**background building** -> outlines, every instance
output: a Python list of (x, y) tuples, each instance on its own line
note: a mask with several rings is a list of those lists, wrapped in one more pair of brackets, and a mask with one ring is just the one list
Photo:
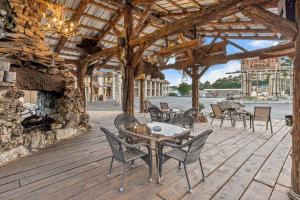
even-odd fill
[[(121, 94), (122, 88), (122, 80), (121, 73), (113, 70), (105, 70), (103, 69), (94, 71), (92, 76), (86, 76), (85, 81), (86, 100), (91, 102), (95, 101), (116, 100), (119, 104), (121, 102), (122, 92)], [(167, 96), (169, 93), (169, 82), (165, 80), (157, 79), (153, 79), (148, 75), (145, 80), (145, 85), (144, 83), (145, 91), (145, 98), (150, 97), (154, 97)], [(135, 84), (135, 97), (140, 97), (140, 81), (136, 79)]]
[(249, 59), (245, 59), (241, 60), (241, 72), (240, 70), (241, 76), (242, 94), (246, 96), (265, 94), (267, 96), (283, 96), (292, 94), (292, 84), (293, 80), (292, 65), (287, 63), (289, 59), (287, 58), (274, 58), (266, 59), (253, 58)]

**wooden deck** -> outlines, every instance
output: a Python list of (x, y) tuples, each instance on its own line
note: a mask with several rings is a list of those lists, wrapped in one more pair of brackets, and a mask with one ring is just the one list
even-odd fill
[[(285, 126), (283, 121), (277, 121), (273, 123), (274, 131), (273, 135), (262, 126), (258, 126), (255, 133), (248, 129), (243, 129), (240, 122), (236, 128), (231, 128), (227, 122), (222, 128), (218, 127), (219, 121), (215, 121), (214, 126), (206, 124), (196, 124), (195, 133), (208, 128), (213, 128), (214, 133), (210, 135), (204, 149), (202, 156), (206, 181), (201, 181), (201, 172), (198, 164), (190, 165), (188, 169), (193, 189), (193, 194), (187, 193), (187, 185), (183, 169), (178, 169), (178, 164), (171, 160), (166, 163), (163, 171), (164, 185), (156, 184), (156, 170), (154, 170), (152, 183), (147, 180), (148, 169), (146, 165), (141, 162), (136, 162), (134, 168), (129, 170), (126, 174), (125, 192), (121, 193), (118, 191), (120, 180), (121, 165), (115, 161), (113, 170), (112, 177), (107, 177), (111, 153), (105, 138), (97, 129), (101, 125), (114, 131), (113, 120), (117, 113), (107, 112), (102, 112), (93, 115), (93, 120), (99, 122), (94, 130), (84, 135), (61, 142), (27, 157), (18, 160), (5, 166), (0, 167), (0, 199), (45, 200), (56, 200), (71, 199), (75, 200), (104, 199), (121, 199), (136, 200), (160, 199), (235, 200), (239, 199), (246, 200), (288, 200), (287, 192), (290, 186), (290, 173), (291, 161), (290, 157), (291, 143), (290, 128)], [(145, 121), (144, 116), (139, 114), (140, 121)]]

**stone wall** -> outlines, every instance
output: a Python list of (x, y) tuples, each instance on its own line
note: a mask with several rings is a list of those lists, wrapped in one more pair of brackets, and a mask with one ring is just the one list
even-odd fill
[[(75, 88), (75, 81), (64, 61), (51, 51), (44, 43), (44, 33), (39, 26), (39, 19), (37, 14), (38, 4), (36, 0), (2, 0), (0, 3), (0, 59), (9, 60), (11, 64), (10, 71), (15, 71), (17, 75), (17, 79), (15, 84), (9, 83), (5, 83), (0, 80), (0, 165), (17, 158), (38, 150), (56, 142), (83, 133), (89, 126), (89, 118), (84, 109), (84, 104), (82, 96), (77, 88)], [(38, 115), (47, 116), (54, 120), (49, 129), (42, 130), (38, 129), (27, 131), (21, 124), (24, 119), (21, 113), (26, 109), (18, 99), (24, 95), (20, 90), (37, 90), (39, 94), (38, 97), (38, 104), (39, 110)]]

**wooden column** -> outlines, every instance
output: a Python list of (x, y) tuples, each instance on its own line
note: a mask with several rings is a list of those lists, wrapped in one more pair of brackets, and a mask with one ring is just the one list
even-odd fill
[(298, 90), (299, 92), (300, 88), (300, 0), (296, 0), (296, 8), (297, 18), (296, 16), (298, 30), (297, 32), (297, 36), (295, 42), (295, 52), (294, 73), (294, 77), (293, 100), (293, 121), (294, 123), (292, 133), (292, 159), (291, 184), (291, 190), (290, 197), (291, 195), (292, 199), (296, 199), (299, 200), (300, 198), (300, 93), (296, 91)]
[(132, 6), (130, 2), (130, 0), (126, 0), (126, 7), (124, 11), (124, 23), (125, 35), (124, 58), (125, 64), (124, 69), (125, 73), (123, 79), (123, 89), (122, 108), (124, 113), (130, 114), (134, 115), (134, 78), (133, 57), (133, 47), (129, 45), (131, 34), (132, 36), (133, 26), (133, 19)]
[(90, 102), (93, 102), (94, 97), (93, 84), (93, 75), (91, 75), (90, 78), (91, 79), (90, 82), (91, 91)]
[(84, 107), (86, 107), (86, 98), (85, 87), (84, 83), (85, 77), (87, 70), (88, 63), (80, 63), (77, 70), (77, 85), (81, 93), (83, 102), (84, 102)]
[(193, 65), (192, 70), (192, 107), (198, 110), (196, 119), (198, 119), (199, 115), (199, 67), (195, 65)]
[(140, 112), (143, 113), (144, 111), (144, 107), (145, 93), (145, 81), (146, 80), (142, 79), (140, 81), (140, 89), (139, 87), (140, 91)]

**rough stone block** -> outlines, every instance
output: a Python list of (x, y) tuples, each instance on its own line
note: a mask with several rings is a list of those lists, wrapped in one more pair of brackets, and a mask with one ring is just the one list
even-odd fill
[(56, 140), (61, 140), (69, 138), (77, 135), (78, 134), (78, 130), (73, 128), (65, 128), (67, 129), (62, 129), (54, 130), (56, 135)]

